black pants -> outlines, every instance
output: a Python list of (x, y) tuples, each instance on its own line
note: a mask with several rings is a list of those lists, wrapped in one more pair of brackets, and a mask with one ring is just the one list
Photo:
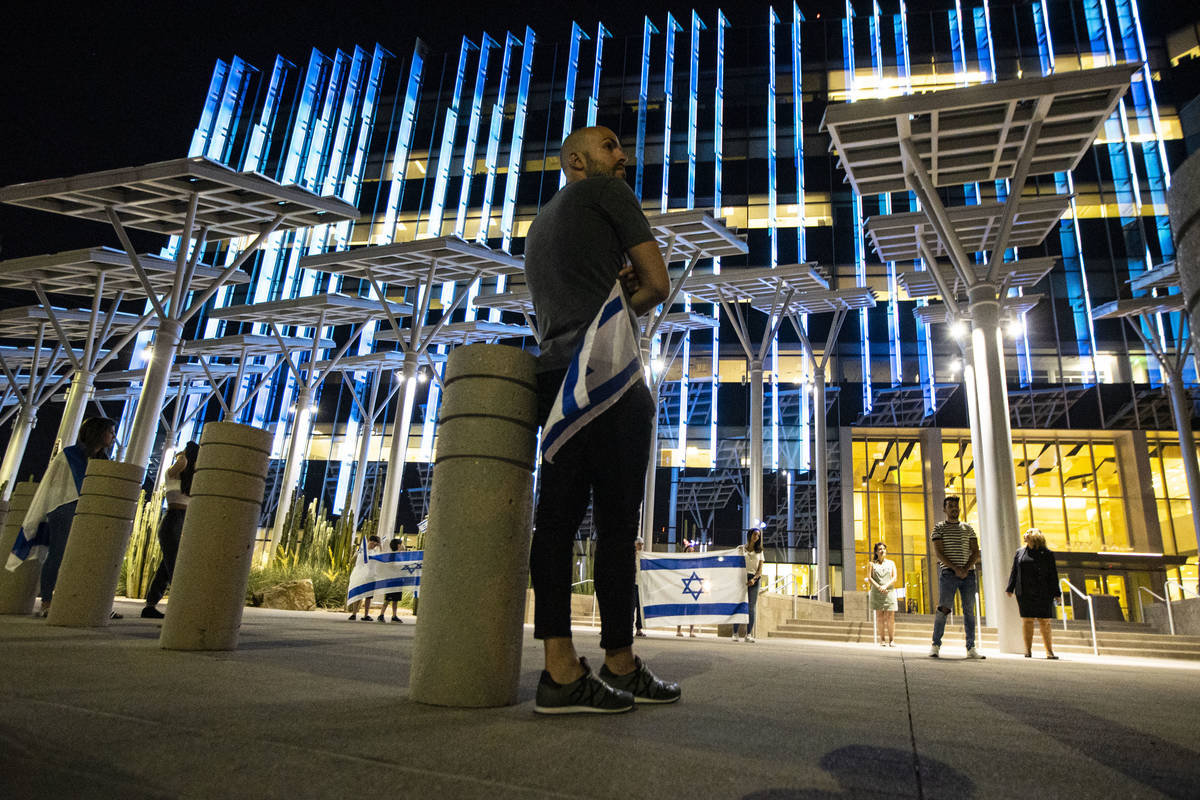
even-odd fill
[(158, 538), (162, 552), (162, 558), (151, 581), (146, 598), (146, 605), (153, 607), (162, 599), (172, 579), (174, 566), (176, 562), (186, 509), (180, 508), (169, 508), (159, 528)]
[(55, 508), (47, 514), (45, 521), (48, 529), (47, 554), (40, 576), (40, 593), (44, 603), (51, 602), (76, 509), (77, 500)]
[[(541, 480), (530, 559), (531, 578), (535, 596), (535, 638), (571, 637), (570, 602), (574, 541), (591, 497), (597, 533), (594, 567), (594, 584), (601, 621), (601, 648), (611, 650), (633, 645), (633, 590), (636, 566), (635, 544), (650, 448), (650, 429), (655, 409), (648, 389), (640, 382), (625, 392), (621, 399), (568, 440), (556, 454), (554, 463), (541, 462)], [(543, 409), (549, 410), (561, 382), (562, 372), (539, 374), (539, 395)]]

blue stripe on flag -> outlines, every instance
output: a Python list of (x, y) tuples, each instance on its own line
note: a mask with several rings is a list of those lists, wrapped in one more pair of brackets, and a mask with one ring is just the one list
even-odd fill
[(352, 588), (348, 593), (348, 600), (352, 600), (358, 597), (376, 594), (388, 590), (397, 590), (405, 588), (418, 588), (420, 583), (420, 577), (391, 578), (367, 583)]
[(745, 557), (741, 555), (732, 555), (728, 556), (714, 556), (670, 559), (642, 557), (639, 568), (644, 571), (660, 570), (730, 569), (740, 567), (745, 570)]
[(655, 617), (676, 616), (726, 616), (738, 614), (748, 614), (749, 609), (748, 602), (738, 603), (708, 603), (660, 604), (643, 607), (643, 617), (648, 620)]
[(602, 326), (614, 315), (618, 313), (622, 310), (623, 305), (621, 297), (617, 297), (602, 307), (598, 323), (598, 327)]
[[(619, 394), (630, 385), (630, 381), (640, 370), (640, 364), (635, 361), (631, 363), (620, 373), (589, 392), (589, 410), (610, 401), (614, 394)], [(575, 409), (566, 416), (551, 426), (543, 436), (543, 451), (548, 450), (554, 441), (578, 421), (580, 410), (571, 398), (569, 404)], [(564, 391), (564, 406), (568, 405), (568, 399), (573, 396)]]
[(386, 562), (419, 561), (423, 559), (423, 551), (419, 550), (407, 551), (390, 552), (379, 554), (374, 554), (370, 557), (377, 561)]

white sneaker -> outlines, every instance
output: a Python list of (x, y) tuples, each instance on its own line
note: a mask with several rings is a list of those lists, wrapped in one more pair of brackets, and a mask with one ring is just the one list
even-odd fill
[(739, 638), (737, 635), (733, 635), (732, 638), (732, 642), (737, 643), (741, 640)]
[(940, 645), (932, 645), (929, 653), (929, 657), (934, 658), (939, 658), (940, 650)]
[(745, 642), (750, 643), (752, 643), (756, 641), (753, 635), (747, 635), (745, 638)]
[(970, 659), (983, 660), (987, 657), (981, 653), (977, 648), (973, 647), (967, 649), (967, 658)]

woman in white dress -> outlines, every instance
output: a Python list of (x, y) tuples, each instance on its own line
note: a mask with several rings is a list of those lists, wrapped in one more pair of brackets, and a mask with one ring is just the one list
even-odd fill
[(894, 620), (897, 603), (895, 588), (897, 573), (895, 563), (887, 558), (887, 546), (879, 541), (874, 547), (870, 567), (869, 581), (870, 585), (870, 607), (875, 611), (877, 632), (880, 645), (894, 647)]

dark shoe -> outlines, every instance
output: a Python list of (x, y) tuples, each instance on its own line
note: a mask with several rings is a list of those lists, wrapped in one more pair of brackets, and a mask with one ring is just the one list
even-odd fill
[(585, 659), (580, 658), (580, 663), (585, 671), (583, 676), (569, 684), (558, 684), (552, 679), (547, 671), (543, 671), (537, 688), (534, 711), (541, 714), (608, 713), (619, 713), (631, 711), (635, 706), (635, 700), (630, 693), (615, 689), (600, 679), (592, 672)]
[(362, 621), (373, 621), (373, 619), (370, 615), (364, 614), (362, 618)]
[(655, 676), (640, 657), (635, 656), (636, 670), (626, 675), (617, 675), (611, 672), (606, 665), (602, 666), (599, 673), (602, 680), (615, 689), (632, 694), (636, 703), (668, 704), (678, 701), (681, 696), (681, 690), (677, 682), (665, 682)]
[(110, 620), (116, 620), (123, 619), (123, 615), (119, 613), (115, 611), (110, 611)]
[(382, 614), (378, 617), (378, 621), (382, 623), (386, 623), (386, 617)]
[(1032, 657), (1031, 653), (1028, 652), (1024, 654), (1025, 659), (1026, 658), (1030, 658)]
[(1052, 653), (1046, 656), (1047, 661), (1048, 660), (1059, 660), (1058, 656)]
[(352, 613), (348, 618), (348, 620), (353, 621), (357, 619), (357, 613)]
[(142, 609), (141, 614), (141, 618), (150, 619), (163, 619), (165, 615), (155, 607), (147, 606)]
[(393, 615), (391, 619), (392, 622), (401, 623), (402, 625), (404, 621), (400, 617)]
[(638, 629), (635, 634), (638, 637), (646, 637), (647, 635), (642, 629)]

